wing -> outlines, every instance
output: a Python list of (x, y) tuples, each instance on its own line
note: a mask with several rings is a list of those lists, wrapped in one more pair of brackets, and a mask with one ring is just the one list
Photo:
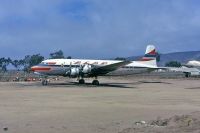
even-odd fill
[(152, 68), (148, 67), (150, 68), (147, 67), (149, 72), (151, 72), (157, 70), (166, 70), (164, 71), (169, 70), (169, 68), (163, 67), (158, 67)]
[(129, 61), (123, 61), (121, 62), (115, 63), (113, 64), (100, 67), (95, 67), (91, 70), (91, 74), (89, 75), (94, 76), (99, 76), (104, 75), (119, 68), (123, 66), (132, 63)]

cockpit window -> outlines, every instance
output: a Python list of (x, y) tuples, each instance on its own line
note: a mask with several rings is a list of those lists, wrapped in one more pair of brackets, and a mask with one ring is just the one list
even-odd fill
[(48, 64), (44, 62), (42, 62), (38, 65), (41, 66), (47, 66)]

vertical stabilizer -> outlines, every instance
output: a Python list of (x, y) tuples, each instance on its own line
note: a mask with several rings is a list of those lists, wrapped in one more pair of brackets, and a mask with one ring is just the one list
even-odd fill
[(154, 45), (148, 45), (146, 49), (145, 55), (142, 57), (141, 61), (144, 61), (144, 63), (149, 65), (156, 66), (157, 68), (157, 63), (156, 59), (157, 55), (156, 49)]

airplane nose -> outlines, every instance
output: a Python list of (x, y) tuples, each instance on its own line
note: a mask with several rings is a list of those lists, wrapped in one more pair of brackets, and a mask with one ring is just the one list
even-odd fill
[(48, 71), (52, 69), (49, 67), (37, 66), (33, 66), (32, 68), (31, 66), (31, 71), (36, 72), (37, 72), (40, 71), (38, 72), (44, 71)]
[(32, 66), (34, 67), (31, 67), (31, 71), (35, 71), (36, 66)]

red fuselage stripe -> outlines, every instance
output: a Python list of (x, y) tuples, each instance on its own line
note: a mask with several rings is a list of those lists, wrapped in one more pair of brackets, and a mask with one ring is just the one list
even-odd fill
[(148, 54), (152, 55), (156, 55), (156, 53), (155, 49), (150, 52)]
[(49, 68), (45, 67), (35, 67), (37, 68), (32, 68), (33, 71), (48, 71), (52, 68), (47, 67)]
[(49, 65), (55, 65), (57, 63), (55, 62), (48, 62)]

